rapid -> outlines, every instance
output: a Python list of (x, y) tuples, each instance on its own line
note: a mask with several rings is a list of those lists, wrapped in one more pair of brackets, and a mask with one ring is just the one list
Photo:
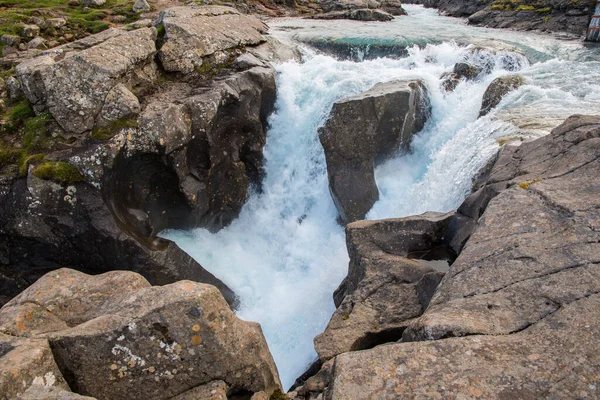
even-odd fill
[[(242, 319), (260, 322), (278, 369), (285, 390), (316, 359), (312, 339), (324, 330), (334, 310), (332, 294), (347, 272), (348, 259), (343, 228), (336, 221), (337, 213), (329, 193), (325, 160), (317, 131), (324, 123), (334, 102), (369, 89), (376, 83), (399, 79), (422, 79), (428, 90), (432, 107), (431, 117), (421, 132), (413, 138), (410, 152), (398, 155), (375, 169), (380, 198), (368, 215), (369, 219), (399, 217), (430, 211), (448, 211), (457, 207), (470, 192), (473, 178), (506, 140), (529, 140), (546, 134), (568, 116), (574, 114), (600, 114), (600, 51), (598, 47), (587, 48), (580, 41), (564, 40), (539, 34), (486, 29), (467, 26), (463, 20), (437, 16), (436, 11), (405, 5), (408, 14), (386, 24), (346, 21), (317, 21), (287, 18), (270, 21), (272, 35), (283, 41), (299, 43), (318, 41), (335, 45), (343, 44), (352, 51), (350, 60), (337, 59), (304, 47), (303, 62), (287, 62), (277, 66), (277, 107), (270, 117), (265, 150), (265, 176), (261, 191), (251, 195), (237, 220), (215, 234), (203, 229), (163, 232), (163, 236), (172, 240), (236, 292), (241, 302), (237, 315)], [(519, 71), (527, 84), (505, 96), (500, 105), (486, 116), (478, 118), (482, 96), (492, 79)], [(462, 81), (452, 93), (442, 90), (440, 75), (453, 69), (454, 64), (465, 60), (485, 68), (476, 81)], [(369, 57), (370, 48), (383, 43), (393, 50), (383, 58)]]

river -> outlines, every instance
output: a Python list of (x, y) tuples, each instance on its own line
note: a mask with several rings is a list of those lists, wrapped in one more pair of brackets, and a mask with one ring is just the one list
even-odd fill
[[(284, 389), (288, 388), (316, 357), (312, 338), (323, 331), (334, 309), (332, 293), (347, 273), (348, 258), (343, 228), (336, 221), (337, 214), (328, 190), (325, 159), (317, 134), (335, 101), (367, 90), (376, 83), (402, 78), (421, 79), (427, 85), (432, 105), (432, 115), (425, 127), (413, 140), (410, 153), (397, 156), (375, 169), (380, 198), (368, 215), (369, 219), (405, 216), (430, 211), (448, 211), (456, 208), (469, 193), (473, 176), (497, 152), (504, 139), (528, 140), (544, 135), (571, 114), (600, 114), (600, 47), (538, 34), (471, 27), (464, 20), (439, 16), (435, 10), (406, 5), (407, 14), (390, 22), (321, 21), (286, 18), (270, 20), (271, 35), (288, 42), (311, 42), (347, 55), (348, 60), (340, 60), (305, 47), (303, 62), (289, 62), (277, 65), (277, 94), (276, 109), (269, 119), (270, 126), (264, 151), (266, 174), (262, 192), (251, 195), (238, 218), (228, 227), (214, 234), (203, 229), (163, 232), (164, 236), (174, 241), (239, 295), (241, 303), (237, 316), (260, 323), (279, 370)], [(525, 78), (526, 84), (505, 97), (498, 107), (486, 116), (477, 118), (483, 93), (493, 78), (516, 72)], [(440, 76), (464, 59), (487, 68), (476, 81), (460, 83), (454, 92), (447, 93), (442, 90)], [(385, 51), (386, 58), (375, 58), (381, 50)]]

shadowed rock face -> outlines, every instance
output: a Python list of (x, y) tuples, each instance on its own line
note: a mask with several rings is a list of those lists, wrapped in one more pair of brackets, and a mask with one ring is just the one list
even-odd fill
[(600, 189), (600, 116), (572, 116), (546, 137), (515, 147), (505, 147), (482, 186), (464, 201), (449, 227), (451, 236), (458, 234), (460, 239), (446, 238), (455, 244), (465, 240), (465, 230), (475, 227), (462, 251), (442, 280), (423, 315), (410, 321), (400, 342), (364, 351), (341, 354), (324, 364), (322, 370), (292, 394), (292, 399), (342, 399), (451, 398), (458, 397), (499, 399), (514, 398), (562, 398), (576, 396), (596, 398), (600, 357), (596, 349), (600, 343), (596, 333), (600, 328), (600, 223), (598, 193)]
[(362, 219), (379, 197), (374, 177), (374, 165), (400, 150), (408, 148), (412, 135), (422, 129), (429, 113), (429, 102), (424, 85), (419, 81), (393, 81), (377, 84), (371, 89), (359, 95), (336, 102), (325, 125), (319, 131), (319, 137), (325, 151), (330, 191), (341, 218), (345, 223)]
[(484, 93), (481, 108), (479, 115), (480, 117), (487, 114), (492, 109), (496, 107), (501, 101), (504, 96), (511, 91), (516, 89), (523, 85), (525, 82), (523, 77), (519, 75), (511, 75), (497, 78), (492, 81)]
[(113, 272), (93, 277), (71, 269), (60, 269), (46, 275), (3, 307), (0, 311), (0, 328), (11, 335), (48, 340), (58, 364), (70, 387), (77, 392), (100, 399), (123, 399), (138, 398), (169, 399), (190, 389), (221, 379), (230, 393), (243, 392), (251, 393), (263, 391), (271, 393), (280, 387), (277, 371), (259, 325), (255, 323), (241, 321), (235, 316), (217, 289), (213, 286), (187, 281), (159, 287), (152, 287), (140, 275), (129, 272)]

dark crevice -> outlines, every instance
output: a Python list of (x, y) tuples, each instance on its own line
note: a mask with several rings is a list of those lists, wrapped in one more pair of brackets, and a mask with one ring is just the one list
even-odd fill
[(379, 332), (368, 332), (362, 337), (354, 342), (351, 347), (349, 351), (354, 351), (371, 349), (379, 345), (387, 343), (397, 342), (402, 339), (403, 332), (406, 328), (404, 325), (403, 327), (399, 327), (383, 330)]

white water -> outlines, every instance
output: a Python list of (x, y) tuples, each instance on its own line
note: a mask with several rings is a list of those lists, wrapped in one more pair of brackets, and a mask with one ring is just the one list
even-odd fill
[[(423, 49), (411, 48), (409, 56), (398, 60), (383, 59), (361, 62), (337, 61), (327, 56), (307, 52), (304, 63), (289, 62), (278, 66), (278, 94), (275, 114), (271, 116), (265, 153), (266, 175), (262, 193), (252, 195), (236, 221), (215, 235), (201, 229), (188, 232), (174, 231), (164, 233), (235, 291), (243, 302), (237, 314), (240, 318), (260, 322), (278, 367), (283, 385), (286, 390), (315, 358), (312, 339), (323, 331), (334, 309), (332, 293), (346, 274), (348, 261), (343, 230), (336, 222), (337, 215), (328, 191), (324, 155), (317, 136), (317, 128), (322, 125), (335, 101), (368, 89), (376, 83), (401, 78), (420, 78), (425, 82), (431, 96), (432, 117), (422, 132), (412, 140), (412, 153), (400, 156), (377, 168), (376, 177), (381, 197), (369, 214), (369, 218), (399, 217), (431, 210), (446, 211), (456, 208), (469, 192), (472, 177), (498, 149), (497, 138), (520, 133), (529, 137), (546, 133), (549, 127), (539, 121), (541, 115), (549, 115), (558, 120), (574, 113), (600, 113), (600, 63), (565, 59), (560, 54), (572, 54), (569, 47), (586, 56), (586, 50), (575, 44), (548, 40), (543, 49), (550, 60), (529, 66), (520, 71), (527, 79), (527, 85), (505, 97), (500, 106), (486, 117), (477, 119), (483, 93), (493, 79), (509, 72), (498, 66), (478, 81), (461, 83), (453, 93), (445, 94), (440, 88), (440, 75), (469, 54), (468, 48), (451, 43), (429, 45)], [(442, 25), (454, 20), (435, 16), (430, 10), (408, 7), (415, 17), (402, 17), (402, 23), (409, 30), (422, 26), (423, 15)], [(294, 23), (309, 32), (313, 25), (299, 19), (276, 22), (282, 25)], [(528, 118), (536, 122), (521, 130), (513, 124), (516, 114), (518, 121)], [(487, 55), (487, 59), (497, 61), (507, 54)], [(587, 73), (592, 75), (584, 85), (578, 78)], [(386, 36), (385, 25), (378, 25), (382, 35)], [(468, 28), (475, 39), (479, 30)], [(520, 34), (528, 42), (532, 36)]]

